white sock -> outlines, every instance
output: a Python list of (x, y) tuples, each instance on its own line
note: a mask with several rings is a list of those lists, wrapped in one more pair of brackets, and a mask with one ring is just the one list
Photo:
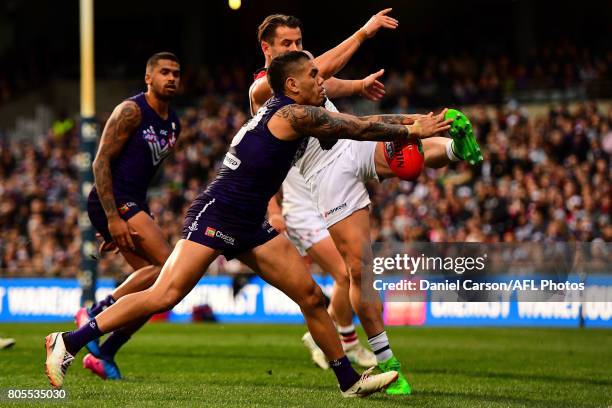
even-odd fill
[(448, 157), (450, 161), (455, 162), (462, 160), (458, 157), (456, 155), (453, 150), (452, 146), (454, 142), (451, 138), (446, 144), (446, 149), (447, 157)]
[(337, 330), (338, 330), (343, 348), (345, 351), (358, 344), (358, 338), (356, 333), (355, 326), (352, 324), (348, 326), (337, 326)]
[(393, 357), (393, 354), (391, 349), (389, 343), (385, 330), (383, 332), (375, 336), (368, 338), (368, 342), (372, 350), (376, 356), (377, 362), (380, 363), (387, 361)]

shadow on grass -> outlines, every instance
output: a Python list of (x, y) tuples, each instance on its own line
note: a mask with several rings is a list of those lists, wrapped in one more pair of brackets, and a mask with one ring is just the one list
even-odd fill
[(462, 393), (438, 391), (415, 391), (412, 396), (413, 398), (417, 399), (421, 397), (432, 398), (430, 397), (445, 398), (452, 400), (461, 401), (461, 404), (465, 404), (467, 399), (475, 402), (486, 403), (515, 404), (522, 406), (531, 406), (557, 408), (570, 407), (575, 407), (576, 403), (568, 403), (560, 401), (546, 401), (535, 399), (507, 396), (500, 396), (484, 395), (468, 393)]
[(505, 372), (495, 372), (475, 371), (456, 369), (414, 369), (410, 371), (416, 374), (433, 374), (458, 375), (476, 378), (487, 378), (510, 379), (522, 380), (523, 381), (527, 379), (532, 380), (536, 380), (559, 383), (573, 382), (588, 385), (597, 385), (610, 386), (612, 385), (612, 381), (604, 379), (588, 378), (568, 376), (533, 374), (524, 374)]

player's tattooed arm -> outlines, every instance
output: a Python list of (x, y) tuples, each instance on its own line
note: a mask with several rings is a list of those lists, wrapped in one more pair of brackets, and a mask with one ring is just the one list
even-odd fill
[(330, 112), (322, 108), (312, 106), (300, 105), (288, 105), (277, 111), (275, 115), (279, 116), (286, 120), (295, 131), (301, 135), (307, 135), (321, 139), (327, 139), (348, 138), (358, 140), (372, 140), (376, 141), (393, 140), (400, 138), (410, 138), (410, 130), (405, 126), (392, 125), (381, 122), (363, 120), (355, 116)]
[(112, 185), (111, 161), (118, 156), (128, 139), (131, 133), (139, 126), (141, 118), (141, 113), (137, 104), (132, 101), (125, 101), (117, 106), (112, 113), (104, 128), (96, 157), (93, 163), (93, 170), (95, 183), (102, 206), (108, 219), (111, 219), (118, 216)]
[[(384, 114), (380, 115), (362, 116), (361, 119), (372, 121), (377, 121), (386, 123), (391, 124), (398, 124), (409, 125), (414, 123), (418, 119), (426, 117), (428, 115), (420, 114)], [(441, 121), (443, 121), (446, 113), (448, 109), (444, 109), (438, 114), (433, 116), (434, 119)]]
[(367, 140), (376, 141), (390, 141), (399, 139), (412, 140), (429, 137), (441, 131), (448, 130), (450, 121), (438, 121), (430, 114), (418, 119), (412, 124), (408, 125), (387, 123), (377, 117), (375, 121), (340, 113), (330, 112), (322, 108), (304, 105), (288, 105), (278, 110), (275, 115), (281, 117), (288, 122), (297, 134), (310, 136), (325, 140), (330, 139), (345, 138), (363, 141)]

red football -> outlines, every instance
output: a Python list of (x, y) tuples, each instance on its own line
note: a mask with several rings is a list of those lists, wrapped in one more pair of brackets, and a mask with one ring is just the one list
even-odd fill
[(395, 175), (404, 180), (416, 180), (422, 172), (424, 165), (424, 155), (422, 150), (422, 146), (420, 141), (415, 142), (399, 141), (393, 142), (384, 142), (384, 152), (387, 163)]

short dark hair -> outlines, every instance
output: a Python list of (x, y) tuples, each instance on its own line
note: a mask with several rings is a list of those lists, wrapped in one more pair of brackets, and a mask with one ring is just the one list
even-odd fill
[(257, 34), (258, 42), (261, 43), (262, 41), (271, 42), (275, 36), (276, 28), (279, 27), (284, 26), (292, 28), (298, 28), (302, 31), (302, 24), (300, 20), (296, 17), (287, 15), (279, 14), (274, 14), (266, 17), (262, 23), (258, 26)]
[(286, 80), (295, 70), (298, 66), (298, 63), (304, 60), (310, 60), (309, 56), (304, 51), (290, 51), (279, 56), (273, 59), (272, 60), (267, 70), (267, 76), (268, 82), (274, 94), (278, 95), (284, 93), (284, 85)]
[(179, 63), (179, 61), (176, 55), (170, 52), (159, 52), (154, 54), (147, 60), (147, 62), (146, 67), (147, 71), (153, 68), (157, 65), (160, 60), (170, 60)]

